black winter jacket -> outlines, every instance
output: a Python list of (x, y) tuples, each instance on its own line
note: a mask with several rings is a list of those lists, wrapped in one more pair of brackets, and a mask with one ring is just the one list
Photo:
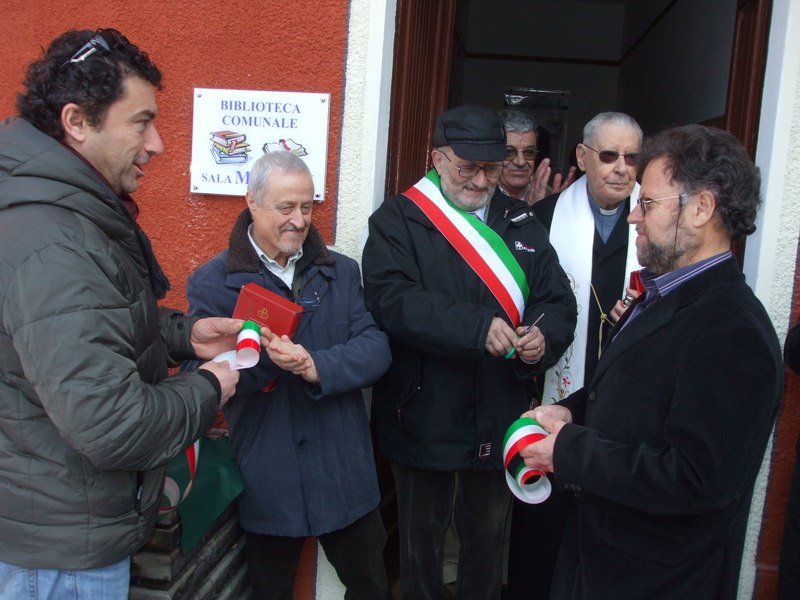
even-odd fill
[(524, 203), (496, 194), (489, 206), (487, 224), (503, 238), (526, 275), (531, 292), (521, 324), (528, 325), (545, 313), (538, 326), (547, 338), (545, 359), (532, 365), (489, 355), (484, 348), (490, 323), (495, 316), (508, 319), (495, 297), (421, 210), (403, 195), (388, 199), (369, 219), (369, 235), (362, 258), (367, 304), (379, 326), (389, 334), (393, 361), (388, 373), (373, 389), (379, 450), (386, 458), (417, 468), (436, 470), (502, 469), (502, 438), (509, 425), (530, 407), (530, 378), (552, 366), (571, 341), (576, 321), (576, 300), (543, 227)]

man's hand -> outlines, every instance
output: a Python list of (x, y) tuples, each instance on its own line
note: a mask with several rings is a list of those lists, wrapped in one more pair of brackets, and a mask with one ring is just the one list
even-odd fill
[(498, 317), (494, 317), (489, 328), (485, 344), (485, 348), (488, 353), (494, 356), (504, 356), (514, 345), (517, 341), (517, 337), (516, 333), (512, 327), (502, 319)]
[(268, 330), (262, 330), (262, 338), (266, 338), (267, 343), (264, 347), (273, 363), (280, 368), (300, 376), (306, 381), (313, 384), (319, 384), (319, 376), (312, 357), (302, 345), (293, 343), (286, 335), (280, 337)]
[(524, 200), (531, 206), (544, 198), (548, 195), (548, 182), (551, 174), (550, 159), (544, 158), (534, 172)]
[(554, 473), (553, 455), (556, 439), (563, 426), (572, 421), (571, 413), (567, 408), (556, 405), (543, 405), (525, 413), (521, 416), (535, 419), (550, 435), (538, 442), (528, 445), (519, 452), (527, 466), (547, 472)]
[(214, 374), (217, 378), (220, 384), (221, 390), (220, 408), (225, 405), (235, 392), (236, 385), (239, 379), (239, 370), (232, 371), (227, 361), (218, 362), (210, 361), (201, 365), (198, 369), (204, 369)]
[(238, 319), (215, 317), (210, 317), (197, 320), (193, 326), (191, 334), (191, 343), (197, 356), (203, 359), (211, 359), (224, 352), (236, 348), (237, 337), (244, 324), (244, 320)]
[(552, 193), (561, 193), (574, 182), (576, 176), (577, 170), (575, 166), (571, 166), (568, 171), (567, 177), (562, 179), (561, 173), (556, 173), (553, 179), (552, 189)]
[(630, 305), (632, 301), (638, 297), (639, 293), (633, 288), (626, 288), (625, 298), (616, 302), (615, 306), (611, 309), (610, 315), (614, 322), (619, 321), (619, 320)]
[(545, 337), (538, 327), (534, 327), (525, 335), (526, 326), (522, 326), (516, 329), (517, 336), (522, 336), (516, 340), (515, 345), (517, 355), (525, 362), (530, 363), (535, 363), (544, 356), (546, 348), (546, 341)]
[(552, 170), (550, 166), (551, 162), (549, 158), (545, 158), (540, 163), (533, 174), (525, 199), (529, 206), (538, 202), (550, 194), (562, 192), (574, 182), (577, 171), (575, 166), (571, 166), (565, 179), (561, 173), (556, 173), (553, 177), (552, 187), (548, 189), (548, 184)]

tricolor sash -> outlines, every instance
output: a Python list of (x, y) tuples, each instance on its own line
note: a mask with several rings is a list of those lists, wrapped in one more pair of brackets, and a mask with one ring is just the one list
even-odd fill
[(435, 170), (431, 170), (427, 175), (403, 194), (418, 206), (491, 291), (515, 327), (520, 325), (530, 292), (524, 272), (501, 237), (480, 219), (456, 206), (442, 194), (439, 176)]

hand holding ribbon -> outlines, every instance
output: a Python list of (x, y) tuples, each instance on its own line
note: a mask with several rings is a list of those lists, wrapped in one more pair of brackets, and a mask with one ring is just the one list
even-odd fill
[(196, 320), (192, 328), (190, 341), (198, 358), (205, 359), (212, 359), (221, 353), (235, 346), (237, 337), (243, 326), (244, 320), (219, 317), (209, 317)]

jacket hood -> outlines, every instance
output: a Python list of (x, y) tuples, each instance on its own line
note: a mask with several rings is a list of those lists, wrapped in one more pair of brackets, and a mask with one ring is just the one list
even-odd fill
[[(126, 230), (130, 230), (129, 219), (115, 193), (97, 175), (91, 168), (55, 139), (37, 129), (22, 118), (12, 117), (0, 123), (0, 210), (21, 204), (53, 204), (82, 214), (99, 224), (109, 226), (113, 230), (116, 224)], [(87, 195), (92, 196), (97, 202), (87, 202)]]
[(102, 230), (110, 239), (120, 243), (148, 275), (156, 298), (163, 298), (170, 285), (154, 257), (148, 238), (130, 215), (116, 194), (92, 168), (57, 140), (42, 132), (22, 118), (12, 117), (0, 122), (0, 211), (18, 206), (31, 204), (48, 205), (72, 211), (89, 220)]

